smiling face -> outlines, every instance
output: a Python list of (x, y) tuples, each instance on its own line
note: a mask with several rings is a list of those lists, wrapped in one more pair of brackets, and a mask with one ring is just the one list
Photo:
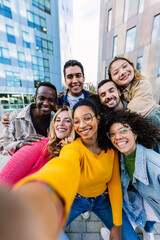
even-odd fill
[(58, 139), (62, 139), (68, 137), (70, 134), (72, 130), (72, 121), (68, 113), (69, 112), (65, 110), (65, 111), (60, 112), (57, 116), (54, 123), (55, 133)]
[(128, 155), (132, 153), (136, 148), (136, 141), (137, 135), (133, 133), (133, 132), (130, 127), (126, 124), (124, 125), (120, 123), (115, 123), (111, 125), (110, 130), (110, 136), (114, 135), (113, 136), (113, 139), (111, 136), (111, 141), (114, 146), (122, 153), (127, 156)]
[(80, 96), (82, 93), (82, 91), (85, 79), (81, 69), (79, 66), (75, 65), (76, 66), (71, 66), (67, 68), (66, 67), (65, 74), (65, 82), (67, 86), (68, 90), (69, 88), (69, 93), (73, 96)]
[(74, 114), (74, 118), (73, 122), (75, 123), (74, 126), (74, 128), (77, 133), (81, 138), (84, 143), (89, 140), (94, 140), (96, 143), (97, 139), (97, 135), (98, 125), (99, 120), (95, 116), (95, 114), (90, 107), (86, 106), (80, 106), (75, 110)]
[(36, 111), (36, 116), (39, 118), (46, 118), (50, 117), (51, 111), (54, 111), (56, 104), (56, 94), (55, 90), (49, 87), (45, 86), (41, 86), (38, 89), (36, 97), (35, 95)]
[(115, 61), (114, 61), (111, 66), (110, 69), (111, 76), (113, 81), (118, 85), (123, 87), (127, 87), (129, 84), (134, 78), (134, 70), (132, 66), (125, 60), (120, 59)]
[[(114, 83), (115, 82), (109, 81), (104, 84), (98, 89), (98, 93), (101, 103), (107, 107), (111, 109), (118, 108), (118, 104), (119, 106), (121, 101), (120, 96), (120, 91)], [(123, 109), (123, 105), (122, 103), (122, 107)]]

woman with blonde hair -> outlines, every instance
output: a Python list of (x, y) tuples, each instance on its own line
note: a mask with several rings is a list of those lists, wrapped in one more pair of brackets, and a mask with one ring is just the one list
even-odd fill
[(0, 183), (3, 183), (12, 186), (16, 183), (21, 179), (37, 171), (41, 168), (51, 159), (58, 156), (62, 147), (69, 143), (73, 142), (75, 135), (74, 130), (72, 127), (72, 114), (70, 108), (66, 106), (58, 110), (55, 115), (50, 126), (49, 137), (33, 143), (33, 145), (27, 145), (23, 147), (15, 153), (3, 168), (0, 172)]
[(160, 106), (156, 104), (155, 100), (153, 98), (152, 87), (150, 81), (149, 81), (135, 68), (133, 63), (128, 59), (123, 57), (115, 57), (113, 61), (110, 64), (108, 70), (108, 74), (110, 79), (111, 79), (120, 87), (123, 99), (128, 102), (127, 108), (133, 112), (136, 112), (146, 118), (151, 120), (152, 124), (156, 126), (160, 129)]

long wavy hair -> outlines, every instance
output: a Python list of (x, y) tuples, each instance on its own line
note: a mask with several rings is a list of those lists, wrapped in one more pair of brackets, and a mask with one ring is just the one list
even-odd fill
[(64, 146), (70, 143), (74, 140), (75, 136), (75, 132), (73, 126), (71, 132), (67, 137), (62, 139), (58, 139), (55, 132), (55, 128), (54, 126), (56, 119), (60, 112), (67, 111), (72, 121), (72, 112), (68, 106), (64, 106), (55, 113), (57, 114), (55, 114), (51, 124), (49, 133), (48, 138), (49, 136), (49, 142), (47, 144), (46, 149), (47, 149), (49, 153), (49, 157), (50, 159), (55, 157), (59, 156), (60, 151), (62, 148)]
[[(97, 135), (98, 147), (102, 149), (106, 152), (108, 148), (108, 143), (109, 141), (103, 129), (102, 124), (103, 120), (103, 116), (101, 116), (101, 112), (99, 107), (98, 106), (95, 101), (92, 100), (94, 99), (84, 98), (86, 99), (82, 99), (77, 103), (75, 104), (73, 108), (73, 112), (72, 115), (74, 119), (74, 114), (76, 109), (81, 106), (86, 106), (90, 108), (94, 113), (95, 117), (100, 116), (100, 120), (98, 126), (98, 133)], [(80, 136), (77, 133), (76, 132), (76, 138)]]
[(111, 67), (114, 62), (118, 60), (123, 60), (128, 62), (133, 68), (134, 72), (134, 76), (133, 81), (137, 81), (141, 80), (145, 78), (135, 67), (133, 63), (128, 59), (123, 57), (115, 57), (111, 63), (109, 65), (108, 69), (108, 73), (109, 79), (113, 80), (111, 76)]
[[(122, 111), (117, 111), (103, 114), (105, 119), (104, 126), (104, 130), (106, 133), (109, 132), (111, 126), (115, 123), (120, 123), (123, 125), (127, 124), (128, 125), (131, 127), (132, 132), (138, 135), (136, 141), (138, 143), (142, 145), (147, 148), (153, 148), (157, 145), (157, 141), (159, 141), (160, 139), (160, 130), (156, 127), (152, 125), (148, 119), (146, 119), (142, 116), (141, 115), (134, 112), (132, 112), (128, 110), (120, 110)], [(110, 140), (110, 144), (113, 148), (113, 146)]]

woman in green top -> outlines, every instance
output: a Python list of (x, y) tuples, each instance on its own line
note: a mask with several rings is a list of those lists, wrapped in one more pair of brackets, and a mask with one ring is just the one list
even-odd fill
[(108, 138), (111, 140), (111, 145), (116, 148), (120, 152), (121, 156), (121, 180), (123, 192), (123, 208), (131, 222), (133, 227), (139, 226), (144, 230), (145, 239), (154, 239), (153, 231), (154, 223), (156, 222), (160, 222), (160, 154), (153, 150), (159, 140), (159, 129), (154, 126), (147, 120), (140, 115), (136, 113), (132, 113), (124, 110), (125, 111), (118, 111), (110, 114), (106, 121), (105, 126)]

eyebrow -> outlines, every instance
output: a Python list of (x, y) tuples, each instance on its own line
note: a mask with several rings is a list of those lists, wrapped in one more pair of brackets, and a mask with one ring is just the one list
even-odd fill
[[(128, 63), (127, 61), (125, 62), (118, 68), (113, 71), (114, 73), (116, 71), (125, 64)], [(112, 67), (111, 66), (111, 68), (112, 68)]]

